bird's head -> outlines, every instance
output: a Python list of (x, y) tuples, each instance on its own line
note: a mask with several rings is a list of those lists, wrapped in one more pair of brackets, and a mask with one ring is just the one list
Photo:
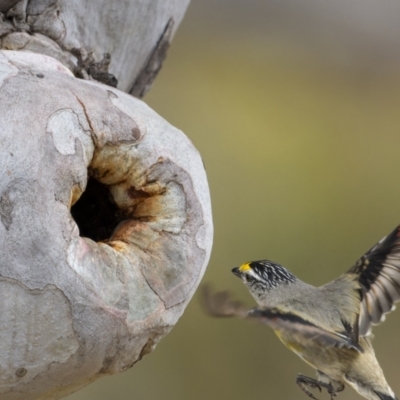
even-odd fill
[(246, 263), (237, 268), (233, 268), (232, 272), (241, 279), (248, 288), (251, 293), (256, 299), (260, 299), (264, 295), (273, 289), (281, 285), (287, 285), (295, 282), (297, 279), (292, 273), (282, 266), (269, 260), (260, 260)]

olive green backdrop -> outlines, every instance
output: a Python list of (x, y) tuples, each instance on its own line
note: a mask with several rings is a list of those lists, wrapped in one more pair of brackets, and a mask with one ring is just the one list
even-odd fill
[[(214, 248), (204, 282), (212, 282), (217, 289), (229, 289), (252, 305), (252, 300), (241, 282), (230, 273), (231, 268), (249, 260), (267, 258), (280, 262), (300, 277), (318, 286), (336, 277), (400, 222), (400, 30), (399, 26), (400, 8), (398, 2), (350, 1), (323, 2), (319, 1), (192, 0), (192, 4), (170, 50), (167, 60), (152, 90), (145, 99), (154, 109), (188, 135), (202, 154), (208, 175), (212, 197), (215, 228)], [(139, 399), (151, 400), (288, 399), (306, 399), (294, 382), (297, 373), (315, 374), (310, 368), (282, 345), (268, 328), (243, 321), (210, 319), (202, 311), (196, 294), (179, 323), (151, 354), (126, 373), (101, 379), (76, 394), (69, 396), (67, 400), (116, 400)], [(387, 378), (393, 389), (400, 396), (400, 310), (391, 314), (383, 325), (376, 328), (374, 344)], [(348, 387), (338, 398), (345, 400), (360, 398)], [(328, 399), (325, 393), (317, 397)]]

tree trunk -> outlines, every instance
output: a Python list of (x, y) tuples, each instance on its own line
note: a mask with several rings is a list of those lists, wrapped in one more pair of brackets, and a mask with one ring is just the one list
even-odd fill
[(170, 40), (187, 6), (188, 0), (122, 0), (118, 2), (79, 0), (54, 1), (50, 0), (0, 0), (0, 120), (0, 255), (0, 339), (0, 399), (57, 399), (75, 391), (101, 376), (124, 371), (150, 352), (180, 317), (199, 283), (209, 259), (212, 240), (212, 223), (208, 185), (201, 157), (184, 134), (164, 120), (141, 101), (113, 87), (119, 81), (118, 88), (141, 97), (149, 87), (160, 67)]

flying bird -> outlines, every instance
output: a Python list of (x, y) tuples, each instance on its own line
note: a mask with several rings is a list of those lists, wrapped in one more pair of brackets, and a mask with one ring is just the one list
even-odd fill
[(320, 287), (315, 287), (302, 281), (281, 265), (268, 260), (248, 262), (231, 271), (245, 283), (259, 307), (250, 310), (240, 302), (234, 300), (228, 291), (215, 293), (206, 285), (203, 290), (203, 304), (210, 315), (218, 317), (237, 317), (256, 320), (271, 327), (284, 344), (310, 365), (316, 369), (317, 379), (298, 374), (296, 382), (309, 397), (317, 399), (309, 388), (326, 389), (332, 400), (347, 384), (352, 387), (363, 397), (370, 400), (398, 400), (385, 378), (382, 370), (376, 358), (371, 342), (371, 327), (384, 321), (386, 314), (395, 308), (394, 303), (400, 300), (400, 225), (373, 247), (356, 262), (354, 266), (338, 278)]

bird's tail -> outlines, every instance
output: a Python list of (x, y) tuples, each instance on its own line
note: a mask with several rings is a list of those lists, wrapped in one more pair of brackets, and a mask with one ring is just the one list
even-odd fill
[(398, 400), (398, 399), (388, 384), (385, 378), (382, 370), (376, 358), (369, 339), (364, 337), (360, 337), (360, 344), (364, 350), (364, 353), (360, 354), (354, 361), (351, 369), (348, 373), (344, 375), (344, 380), (357, 391), (360, 395), (369, 400)]
[[(354, 388), (360, 395), (369, 400), (398, 400), (394, 393), (389, 386), (384, 387), (380, 386), (378, 390), (375, 385), (371, 385), (364, 382), (359, 381), (351, 379), (347, 376), (345, 379), (348, 384)], [(375, 386), (375, 388), (372, 387)]]
[(399, 400), (395, 395), (391, 388), (387, 385), (381, 385), (371, 384), (371, 381), (367, 382), (359, 380), (352, 379), (348, 376), (346, 376), (345, 379), (347, 383), (351, 386), (362, 396), (367, 399), (372, 400)]
[(374, 391), (377, 396), (378, 396), (380, 400), (398, 400), (398, 399), (391, 390), (393, 394), (387, 394), (381, 393), (377, 391)]

